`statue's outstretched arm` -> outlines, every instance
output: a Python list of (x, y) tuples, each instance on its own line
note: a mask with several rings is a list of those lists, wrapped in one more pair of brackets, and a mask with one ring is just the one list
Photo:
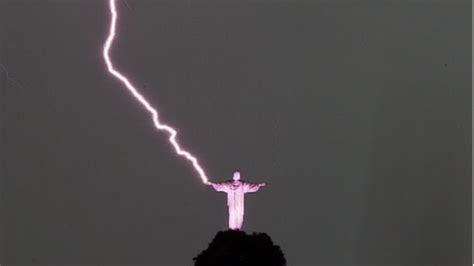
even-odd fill
[(267, 185), (264, 183), (257, 183), (259, 184), (251, 183), (246, 183), (245, 186), (246, 184), (245, 188), (245, 192), (248, 193), (256, 192), (261, 188), (259, 187), (263, 187)]
[(218, 183), (208, 182), (208, 185), (212, 186), (215, 191), (222, 192), (226, 192), (227, 186), (227, 184), (223, 183)]

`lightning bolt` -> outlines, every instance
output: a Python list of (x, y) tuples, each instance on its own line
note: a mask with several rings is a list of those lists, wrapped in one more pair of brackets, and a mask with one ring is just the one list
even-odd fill
[(188, 160), (192, 165), (195, 171), (197, 172), (203, 183), (208, 184), (208, 178), (205, 173), (205, 172), (198, 162), (197, 158), (195, 157), (189, 152), (181, 148), (176, 138), (177, 136), (177, 131), (172, 127), (159, 121), (158, 111), (147, 101), (143, 95), (139, 93), (137, 89), (132, 84), (127, 77), (116, 70), (110, 58), (109, 53), (114, 39), (116, 35), (116, 27), (118, 16), (116, 8), (116, 0), (109, 0), (109, 5), (111, 18), (109, 34), (103, 46), (103, 56), (108, 70), (112, 75), (123, 83), (128, 90), (135, 98), (151, 115), (154, 125), (158, 131), (164, 131), (168, 136), (168, 140), (171, 144), (178, 155)]

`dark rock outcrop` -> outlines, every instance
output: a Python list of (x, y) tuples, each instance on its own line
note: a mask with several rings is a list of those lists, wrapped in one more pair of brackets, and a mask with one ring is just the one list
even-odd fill
[(193, 259), (195, 262), (195, 266), (257, 266), (282, 266), (286, 265), (286, 260), (279, 246), (273, 244), (273, 242), (267, 234), (261, 233), (246, 234), (245, 232), (232, 230), (218, 232), (207, 249), (201, 252), (198, 256)]

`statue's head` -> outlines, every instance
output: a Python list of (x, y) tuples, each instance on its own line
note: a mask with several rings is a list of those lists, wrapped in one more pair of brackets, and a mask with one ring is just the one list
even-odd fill
[(233, 180), (235, 181), (239, 181), (240, 179), (240, 172), (239, 171), (235, 171), (233, 174)]

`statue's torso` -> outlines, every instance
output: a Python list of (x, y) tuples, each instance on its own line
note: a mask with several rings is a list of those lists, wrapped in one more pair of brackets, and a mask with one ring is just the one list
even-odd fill
[(244, 187), (244, 183), (240, 181), (239, 182), (231, 181), (230, 181), (228, 185), (227, 198), (227, 204), (230, 206), (237, 207), (235, 208), (243, 207), (244, 201), (244, 196), (245, 192)]

